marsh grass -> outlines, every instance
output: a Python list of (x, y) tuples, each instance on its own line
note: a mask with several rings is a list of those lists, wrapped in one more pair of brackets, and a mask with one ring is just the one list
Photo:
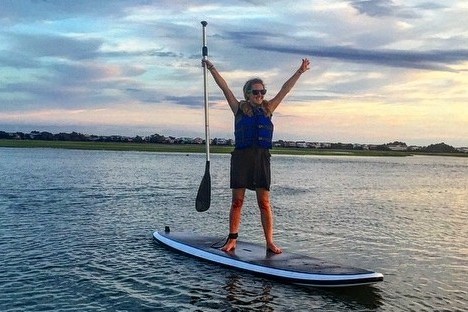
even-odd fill
[[(50, 148), (69, 149), (92, 150), (127, 151), (158, 152), (200, 153), (205, 153), (205, 145), (185, 144), (162, 144), (142, 143), (102, 142), (62, 141), (26, 140), (10, 140), (2, 139), (0, 142), (0, 147), (25, 148)], [(411, 156), (413, 153), (405, 152), (379, 151), (357, 150), (329, 150), (302, 148), (286, 148), (276, 147), (271, 150), (271, 154), (292, 155), (328, 155), (359, 156)], [(229, 153), (233, 150), (233, 146), (210, 146), (210, 153)]]

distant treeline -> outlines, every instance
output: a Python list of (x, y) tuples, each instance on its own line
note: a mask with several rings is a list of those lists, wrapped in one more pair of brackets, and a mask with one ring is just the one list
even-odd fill
[[(185, 144), (189, 143), (196, 144), (203, 144), (204, 140), (200, 138), (177, 138), (171, 136), (167, 137), (157, 134), (143, 137), (138, 135), (133, 137), (117, 135), (103, 136), (84, 134), (76, 132), (66, 133), (61, 132), (56, 134), (45, 131), (33, 131), (29, 133), (17, 132), (10, 132), (0, 131), (0, 139), (29, 140), (58, 141), (105, 142), (123, 142), (127, 143), (131, 142), (138, 143), (149, 143), (172, 144)], [(223, 139), (226, 143), (230, 143), (232, 141)], [(220, 142), (221, 142), (221, 139), (213, 139)]]
[[(173, 144), (204, 144), (204, 140), (200, 138), (178, 138), (170, 136), (168, 137), (158, 134), (143, 137), (139, 136), (132, 137), (116, 135), (107, 136), (89, 135), (76, 132), (66, 133), (61, 132), (56, 134), (44, 131), (33, 131), (29, 133), (0, 131), (0, 139), (25, 140), (62, 141), (103, 142), (140, 143)], [(433, 144), (426, 147), (412, 146), (407, 146), (406, 143), (397, 141), (385, 144), (377, 145), (338, 143), (325, 143), (297, 141), (299, 142), (279, 140), (274, 142), (274, 146), (281, 147), (296, 147), (322, 149), (347, 150), (369, 150), (392, 151), (405, 151), (431, 153), (453, 153), (468, 152), (466, 148), (458, 149), (444, 143)], [(230, 139), (214, 138), (210, 143), (213, 145), (234, 145), (234, 141)]]

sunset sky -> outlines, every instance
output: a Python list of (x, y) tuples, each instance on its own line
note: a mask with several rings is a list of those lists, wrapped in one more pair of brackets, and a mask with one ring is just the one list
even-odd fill
[[(411, 145), (426, 145), (443, 142), (456, 147), (468, 145), (468, 1), (395, 0), (239, 1), (116, 0), (112, 1), (80, 0), (0, 0), (0, 130), (29, 132), (33, 130), (57, 132), (76, 131), (89, 134), (143, 136), (156, 133), (177, 136), (204, 136), (203, 79), (201, 66), (202, 20), (206, 20), (209, 57), (226, 80), (237, 97), (241, 99), (243, 82), (253, 77), (263, 78), (267, 85), (266, 99), (275, 95), (305, 57), (312, 61), (312, 69), (305, 73), (274, 114), (275, 139), (329, 142), (382, 144), (399, 140)], [(233, 138), (233, 116), (221, 92), (209, 76), (210, 125), (211, 137)]]

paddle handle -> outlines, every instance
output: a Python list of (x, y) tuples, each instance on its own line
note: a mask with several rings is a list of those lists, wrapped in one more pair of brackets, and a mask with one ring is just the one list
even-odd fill
[[(209, 117), (208, 95), (207, 88), (207, 69), (206, 64), (203, 67), (204, 92), (204, 109), (205, 117), (204, 115), (205, 121), (205, 135), (206, 155), (206, 161), (209, 162), (210, 160), (210, 140)], [(208, 56), (208, 49), (206, 43), (206, 30), (207, 22), (202, 20), (202, 36), (203, 40), (202, 53), (203, 60), (206, 60)]]

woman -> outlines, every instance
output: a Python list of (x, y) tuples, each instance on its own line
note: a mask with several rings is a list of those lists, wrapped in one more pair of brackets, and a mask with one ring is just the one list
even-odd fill
[(244, 101), (238, 101), (220, 74), (209, 60), (203, 60), (203, 64), (209, 70), (217, 84), (223, 92), (226, 99), (235, 117), (235, 148), (231, 155), (230, 185), (232, 192), (232, 202), (230, 211), (229, 236), (227, 241), (222, 250), (228, 252), (234, 250), (236, 247), (241, 218), (241, 214), (246, 188), (256, 192), (257, 200), (261, 215), (261, 221), (266, 241), (266, 247), (268, 251), (278, 254), (283, 251), (273, 242), (273, 216), (270, 201), (270, 151), (272, 144), (273, 126), (271, 119), (272, 114), (303, 73), (309, 69), (310, 61), (304, 58), (299, 68), (284, 84), (276, 96), (267, 102), (264, 98), (266, 91), (265, 86), (262, 80), (257, 78), (247, 81), (243, 87)]

